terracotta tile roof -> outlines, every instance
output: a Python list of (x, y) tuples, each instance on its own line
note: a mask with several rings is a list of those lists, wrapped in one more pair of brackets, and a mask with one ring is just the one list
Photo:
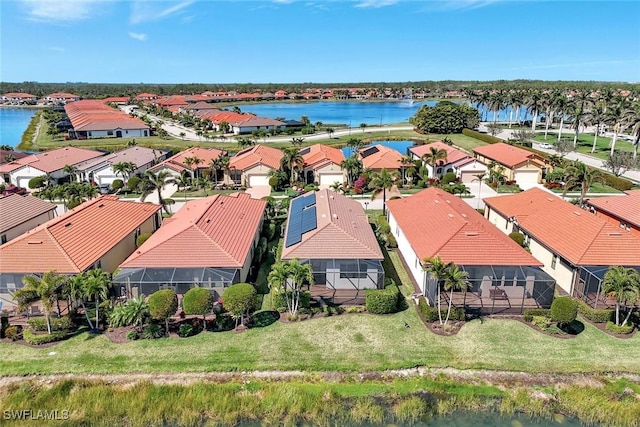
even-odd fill
[(205, 168), (209, 168), (210, 161), (218, 158), (222, 155), (226, 155), (226, 152), (215, 148), (192, 147), (182, 151), (163, 161), (149, 169), (155, 171), (167, 167), (180, 173), (183, 171), (190, 171), (193, 166), (189, 167), (185, 162), (186, 157), (196, 157), (204, 161), (198, 165), (198, 169)]
[[(303, 234), (301, 242), (287, 247), (283, 247), (282, 254), (282, 259), (290, 259), (294, 258), (305, 259), (383, 259), (382, 252), (364, 211), (360, 203), (352, 199), (328, 189), (324, 189), (313, 193), (308, 193), (298, 197), (305, 197), (315, 193), (316, 203), (317, 228)], [(294, 220), (289, 212), (288, 223)], [(289, 231), (288, 226), (285, 235), (285, 242)]]
[(118, 129), (149, 129), (148, 125), (138, 118), (132, 117), (120, 110), (111, 107), (102, 101), (94, 100), (82, 100), (65, 105), (65, 110), (72, 124), (75, 131), (109, 130)]
[(299, 151), (302, 155), (305, 167), (311, 167), (314, 169), (319, 169), (331, 163), (340, 165), (345, 158), (344, 153), (340, 149), (321, 144), (314, 144), (314, 145), (304, 148)]
[(102, 196), (87, 202), (1, 246), (0, 247), (0, 272), (10, 273), (42, 273), (53, 269), (62, 274), (72, 274), (81, 272), (89, 268), (106, 253), (161, 209), (159, 205), (118, 200), (117, 196)]
[(40, 215), (48, 212), (56, 210), (56, 205), (46, 201), (30, 195), (20, 196), (22, 195), (13, 194), (5, 197), (0, 197), (0, 233), (3, 233)]
[(484, 157), (488, 158), (504, 165), (510, 168), (512, 168), (528, 161), (533, 161), (539, 164), (543, 164), (543, 161), (541, 157), (533, 153), (518, 147), (504, 143), (497, 143), (480, 146), (473, 149), (474, 152)]
[(214, 111), (208, 112), (200, 118), (204, 119), (208, 119), (214, 123), (218, 124), (222, 122), (232, 123), (230, 122), (246, 119), (252, 115), (238, 113), (231, 111)]
[[(105, 153), (97, 151), (85, 149), (70, 146), (37, 153), (23, 158), (9, 164), (3, 166), (11, 167), (15, 170), (26, 165), (30, 166), (46, 173), (51, 173), (62, 169), (67, 165), (76, 165), (79, 163), (104, 156)], [(17, 163), (20, 167), (14, 167)]]
[(636, 227), (640, 227), (640, 190), (626, 191), (626, 196), (617, 196), (601, 197), (589, 199), (587, 203), (598, 210), (619, 218)]
[(125, 96), (121, 97), (108, 97), (101, 100), (100, 101), (104, 103), (128, 103), (130, 98)]
[(7, 163), (6, 159), (10, 156), (12, 156), (15, 160), (23, 158), (29, 156), (29, 154), (17, 151), (11, 150), (0, 150), (0, 165), (5, 164)]
[(253, 199), (248, 194), (237, 193), (230, 195), (216, 195), (188, 202), (170, 218), (165, 220), (162, 226), (137, 250), (121, 264), (120, 268), (153, 267), (242, 267), (249, 253), (257, 230), (263, 216), (266, 205), (266, 201)]
[(158, 158), (162, 158), (167, 152), (162, 150), (149, 148), (140, 146), (133, 146), (104, 156), (86, 161), (81, 163), (76, 166), (79, 171), (83, 171), (102, 164), (107, 165), (112, 165), (123, 162), (131, 162), (138, 168), (150, 163)]
[(11, 98), (37, 98), (36, 96), (31, 94), (25, 93), (8, 93), (4, 94), (4, 97)]
[(47, 98), (52, 98), (57, 99), (55, 98), (67, 99), (71, 99), (80, 98), (79, 96), (71, 93), (65, 93), (61, 92), (63, 93), (53, 93), (47, 96)]
[(452, 262), (461, 265), (508, 265), (541, 266), (541, 263), (493, 225), (463, 200), (437, 188), (431, 187), (409, 197), (387, 201), (387, 207), (395, 219), (416, 254), (421, 260), (439, 255), (444, 262)]
[(362, 161), (364, 167), (376, 170), (384, 168), (388, 170), (398, 170), (401, 166), (402, 154), (395, 150), (382, 145), (377, 145), (370, 147), (365, 147), (358, 150), (358, 156)]
[(249, 127), (272, 126), (285, 126), (285, 123), (281, 121), (269, 118), (250, 116), (242, 119), (230, 122), (231, 126), (244, 127)]
[(230, 168), (238, 170), (247, 170), (259, 164), (264, 165), (273, 169), (280, 169), (280, 162), (284, 154), (281, 150), (264, 145), (256, 145), (239, 152), (234, 156), (230, 158)]
[(515, 217), (520, 227), (538, 241), (575, 265), (615, 265), (640, 266), (640, 238), (630, 233), (623, 232), (609, 222), (571, 204), (552, 194), (538, 188), (533, 188), (526, 191), (511, 195), (483, 199), (489, 207), (504, 217)]
[(410, 152), (420, 157), (430, 152), (430, 148), (434, 148), (439, 150), (442, 149), (446, 150), (447, 154), (447, 158), (446, 163), (455, 163), (463, 159), (470, 157), (467, 153), (439, 141), (428, 144), (422, 145), (409, 148)]

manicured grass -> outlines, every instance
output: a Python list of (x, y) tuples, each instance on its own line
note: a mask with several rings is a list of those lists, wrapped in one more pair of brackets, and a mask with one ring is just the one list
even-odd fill
[(519, 186), (515, 185), (501, 185), (496, 189), (497, 193), (517, 193), (522, 191)]
[(486, 143), (477, 139), (461, 134), (450, 134), (446, 135), (434, 134), (427, 134), (426, 136), (429, 142), (440, 141), (447, 137), (452, 140), (454, 146), (461, 148), (469, 152), (472, 152), (473, 148), (484, 145), (488, 145)]
[(277, 322), (272, 325), (238, 334), (232, 332), (204, 333), (185, 339), (144, 340), (114, 345), (104, 335), (94, 336), (84, 333), (49, 348), (33, 348), (11, 343), (0, 343), (0, 374), (6, 375), (65, 373), (191, 372), (245, 370), (270, 370), (347, 371), (380, 370), (418, 366), (521, 371), (530, 372), (586, 372), (619, 371), (640, 373), (640, 358), (635, 357), (640, 349), (640, 338), (621, 339), (612, 337), (587, 324), (580, 335), (572, 339), (560, 339), (540, 333), (517, 321), (496, 319), (473, 320), (467, 323), (457, 335), (449, 337), (435, 335), (425, 328), (414, 308), (390, 315), (349, 314), (286, 324)]
[[(597, 140), (595, 153), (591, 153), (592, 146), (593, 146), (594, 134), (579, 134), (577, 148), (576, 152), (589, 155), (603, 159), (607, 159), (610, 149), (609, 145), (612, 138), (608, 137), (599, 136)], [(535, 136), (534, 140), (538, 142), (547, 142), (553, 144), (557, 141), (557, 133), (549, 133), (547, 140), (544, 139), (544, 134), (539, 132)], [(625, 151), (632, 151), (633, 147), (631, 143), (620, 138), (616, 139), (616, 150)], [(562, 138), (567, 138), (573, 141), (574, 133), (563, 131)]]
[(174, 200), (179, 201), (182, 197), (182, 199), (187, 198), (198, 198), (210, 196), (216, 194), (230, 194), (240, 192), (244, 192), (238, 189), (232, 190), (223, 190), (203, 189), (199, 189), (201, 190), (182, 192), (184, 191), (178, 191), (173, 194), (172, 197)]
[[(608, 194), (610, 193), (614, 194), (618, 194), (622, 193), (622, 192), (614, 188), (604, 184), (600, 183), (595, 183), (589, 188), (588, 193), (591, 194)], [(555, 188), (551, 190), (555, 193), (562, 193), (564, 189), (560, 188)], [(566, 194), (579, 194), (579, 190), (575, 191), (570, 191)]]

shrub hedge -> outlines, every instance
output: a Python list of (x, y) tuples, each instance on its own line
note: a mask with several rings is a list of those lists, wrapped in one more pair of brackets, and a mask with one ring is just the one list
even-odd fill
[[(287, 303), (285, 297), (285, 293), (278, 293), (272, 292), (271, 294), (273, 306), (274, 309), (278, 311), (283, 311), (287, 309)], [(304, 291), (300, 293), (300, 308), (309, 308), (311, 301), (311, 296), (310, 292)], [(292, 291), (287, 291), (286, 295), (290, 296)]]
[(164, 321), (176, 313), (178, 306), (178, 300), (176, 292), (170, 289), (166, 289), (162, 290), (159, 290), (150, 295), (148, 299), (149, 313), (153, 319)]
[(381, 234), (385, 234), (390, 233), (391, 229), (385, 215), (379, 215), (377, 219), (378, 229)]
[[(74, 328), (74, 324), (68, 316), (66, 316), (59, 318), (50, 318), (51, 328), (52, 332), (61, 331), (66, 331), (70, 330)], [(27, 323), (29, 327), (32, 331), (44, 332), (47, 331), (47, 325), (45, 317), (39, 317), (37, 318), (28, 319)]]
[(391, 285), (381, 289), (370, 289), (366, 291), (365, 306), (368, 312), (374, 314), (387, 314), (396, 312), (398, 305), (398, 300), (400, 295), (400, 291), (396, 285)]
[(398, 246), (396, 238), (394, 237), (392, 233), (387, 233), (386, 236), (387, 247), (390, 248), (397, 248)]
[(551, 317), (550, 309), (538, 308), (528, 308), (523, 310), (523, 319), (528, 322), (532, 322), (534, 316), (540, 316)]
[(482, 141), (491, 144), (497, 143), (504, 142), (502, 139), (486, 134), (485, 134), (469, 129), (464, 128), (462, 132), (464, 136), (465, 135)]
[(23, 337), (25, 341), (29, 344), (34, 345), (40, 345), (48, 343), (62, 340), (68, 337), (68, 333), (65, 331), (61, 331), (53, 332), (50, 334), (37, 334), (26, 328), (23, 332)]
[(578, 312), (577, 305), (576, 301), (572, 298), (567, 296), (568, 297), (556, 297), (553, 301), (551, 307), (550, 313), (553, 320), (562, 324), (567, 324), (575, 320)]
[(594, 323), (605, 323), (609, 321), (613, 318), (614, 310), (610, 309), (594, 309), (585, 302), (581, 300), (577, 300), (577, 304), (578, 312), (587, 319)]
[(524, 236), (522, 233), (518, 232), (513, 232), (509, 234), (509, 237), (513, 240), (520, 246), (524, 246)]
[[(419, 299), (418, 308), (425, 322), (429, 323), (433, 323), (439, 320), (437, 307), (432, 307), (427, 304), (425, 298)], [(464, 308), (455, 308), (455, 307), (451, 309), (450, 320), (461, 321), (465, 320), (465, 316), (466, 314)], [(445, 318), (447, 313), (447, 309), (441, 307), (441, 315), (443, 319)]]
[(606, 325), (606, 329), (610, 332), (618, 334), (629, 334), (633, 331), (634, 325), (631, 323), (624, 326), (619, 326), (615, 324), (615, 323), (611, 321), (607, 321)]
[(185, 314), (196, 315), (205, 315), (212, 310), (214, 303), (213, 293), (207, 289), (200, 287), (193, 287), (184, 294), (182, 301), (182, 306)]
[(617, 177), (611, 174), (602, 172), (602, 183), (609, 186), (621, 191), (626, 191), (632, 189), (633, 183), (625, 178)]
[(23, 335), (23, 330), (22, 326), (18, 325), (10, 325), (5, 329), (4, 333), (4, 337), (10, 339), (14, 341), (22, 339)]

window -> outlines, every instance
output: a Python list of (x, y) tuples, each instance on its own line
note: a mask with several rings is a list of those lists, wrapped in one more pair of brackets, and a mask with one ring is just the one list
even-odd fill
[(7, 242), (8, 241), (7, 238), (6, 234), (2, 234), (0, 237), (1, 238), (1, 242), (0, 244), (3, 244)]
[(436, 172), (437, 174), (441, 174), (442, 172), (442, 168), (437, 168)]
[(112, 130), (108, 130), (107, 133), (108, 136), (113, 136), (113, 132)]
[(556, 268), (556, 266), (558, 258), (556, 255), (553, 255), (551, 263), (551, 268), (554, 269)]

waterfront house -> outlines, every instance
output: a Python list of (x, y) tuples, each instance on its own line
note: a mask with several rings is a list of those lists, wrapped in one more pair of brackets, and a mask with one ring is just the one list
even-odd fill
[(493, 162), (504, 168), (505, 179), (509, 181), (515, 181), (517, 185), (524, 189), (530, 188), (541, 182), (549, 168), (548, 161), (542, 157), (534, 153), (512, 145), (504, 143), (495, 143), (481, 146), (474, 148), (473, 151), (476, 158), (487, 165)]
[(150, 127), (144, 122), (136, 117), (132, 117), (117, 108), (113, 108), (101, 101), (95, 100), (83, 100), (70, 103), (65, 106), (65, 110), (73, 127), (69, 132), (70, 137), (77, 139), (106, 138), (111, 137), (119, 138), (144, 137), (150, 136)]
[(70, 93), (59, 92), (61, 93), (54, 93), (50, 94), (44, 98), (44, 104), (61, 105), (65, 105), (71, 102), (79, 101), (81, 98), (80, 96)]
[(31, 94), (25, 93), (5, 93), (2, 97), (2, 101), (6, 104), (17, 105), (28, 104), (35, 105), (37, 101), (37, 96)]
[(369, 169), (374, 172), (380, 172), (383, 168), (390, 172), (395, 171), (399, 172), (402, 167), (402, 154), (391, 148), (379, 144), (362, 148), (357, 151), (358, 158), (362, 161), (364, 168)]
[(384, 287), (384, 271), (382, 267), (383, 254), (362, 206), (359, 202), (328, 189), (323, 189), (316, 192), (310, 192), (297, 197), (291, 201), (284, 238), (282, 253), (282, 260), (297, 259), (312, 266), (315, 285), (310, 288), (312, 296), (334, 303), (364, 304), (365, 290)]
[(429, 174), (430, 177), (441, 177), (444, 173), (453, 172), (463, 182), (467, 183), (477, 179), (476, 176), (487, 171), (486, 165), (463, 151), (439, 141), (432, 143), (410, 147), (409, 151), (413, 159), (419, 159), (428, 158), (428, 155), (434, 150), (442, 150), (446, 153), (446, 157), (435, 162), (428, 163), (430, 167)]

